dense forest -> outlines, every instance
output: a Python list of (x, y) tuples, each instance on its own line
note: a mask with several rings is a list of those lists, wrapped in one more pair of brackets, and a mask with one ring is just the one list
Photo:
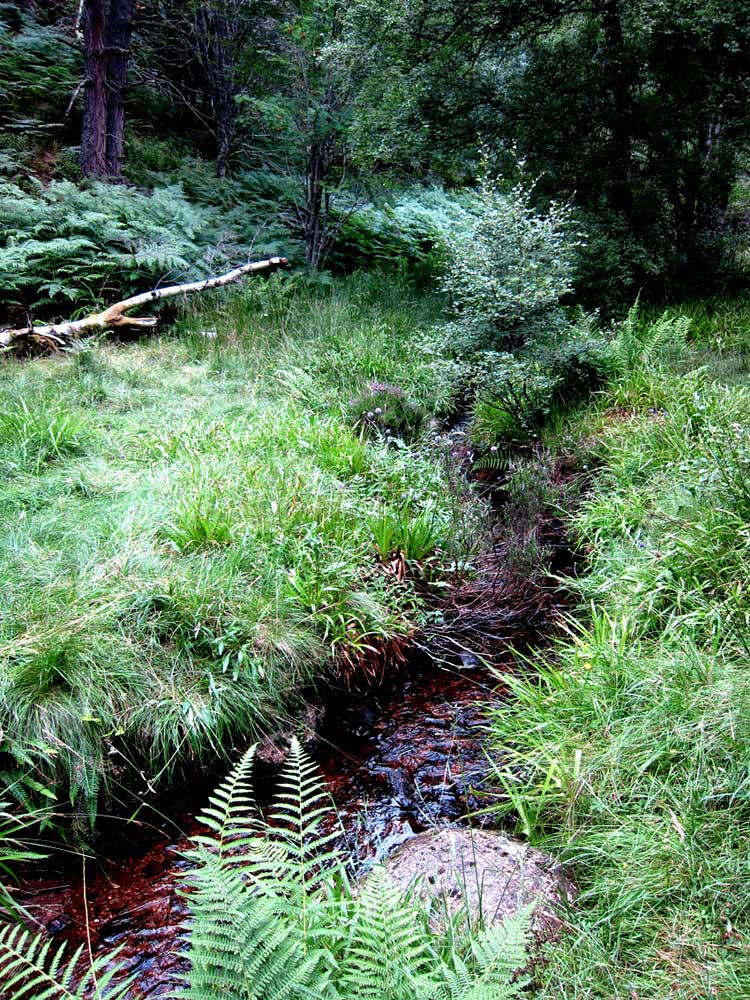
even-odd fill
[[(423, 1000), (738, 998), (750, 996), (750, 604), (746, 576), (750, 522), (750, 0), (265, 0), (18, 0), (0, 5), (0, 996), (16, 999), (191, 997)], [(478, 869), (436, 897), (394, 882), (392, 847), (444, 835), (489, 838), (557, 873), (554, 893), (542, 903), (526, 885), (511, 908), (497, 904)], [(133, 874), (167, 828), (178, 839), (168, 880), (173, 927), (159, 955), (142, 941), (167, 935), (162, 925), (135, 927), (133, 899), (117, 904), (112, 857)], [(375, 760), (396, 726), (404, 740), (381, 775)], [(368, 778), (338, 779), (356, 756)], [(275, 798), (265, 787), (281, 767)]]

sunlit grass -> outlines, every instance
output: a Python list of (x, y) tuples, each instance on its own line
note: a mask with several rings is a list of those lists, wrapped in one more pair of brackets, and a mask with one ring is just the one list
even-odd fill
[(102, 791), (114, 778), (146, 785), (230, 752), (235, 742), (276, 728), (310, 683), (334, 671), (341, 651), (408, 634), (420, 618), (421, 598), (409, 581), (392, 581), (381, 563), (369, 523), (384, 506), (398, 513), (415, 559), (435, 555), (451, 564), (454, 536), (471, 545), (470, 519), (434, 452), (377, 434), (366, 437), (346, 420), (350, 397), (366, 391), (369, 378), (392, 382), (427, 412), (447, 405), (449, 377), (439, 356), (418, 346), (437, 305), (359, 277), (321, 293), (274, 280), (216, 300), (213, 307), (184, 316), (173, 335), (126, 346), (85, 343), (68, 359), (6, 364), (0, 372), (0, 463), (5, 471), (0, 491), (4, 522), (0, 551), (0, 721), (10, 774), (28, 775), (15, 790), (36, 798), (38, 780), (80, 810), (94, 811)]
[[(491, 731), (498, 777), (506, 792), (496, 804), (498, 812), (514, 817), (525, 835), (565, 859), (581, 891), (565, 931), (538, 970), (540, 998), (650, 998), (739, 997), (750, 993), (750, 679), (750, 595), (747, 591), (750, 524), (750, 394), (742, 383), (727, 386), (725, 360), (747, 333), (733, 326), (733, 340), (718, 351), (710, 316), (727, 332), (727, 312), (715, 304), (700, 315), (701, 329), (685, 333), (702, 348), (671, 354), (636, 350), (631, 365), (565, 433), (557, 429), (557, 448), (569, 447), (590, 470), (572, 524), (589, 567), (576, 584), (580, 603), (568, 639), (531, 661), (523, 675), (508, 681), (514, 697), (493, 714)], [(638, 334), (644, 345), (655, 341), (646, 321)]]

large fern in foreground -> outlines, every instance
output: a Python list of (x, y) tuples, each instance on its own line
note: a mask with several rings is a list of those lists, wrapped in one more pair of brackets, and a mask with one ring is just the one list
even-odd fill
[(339, 1000), (356, 997), (368, 1000), (500, 1000), (517, 995), (514, 972), (525, 965), (529, 912), (483, 932), (445, 935), (431, 931), (428, 913), (414, 898), (404, 898), (378, 867), (354, 890), (347, 879), (347, 858), (334, 845), (339, 833), (332, 803), (314, 766), (295, 739), (280, 779), (280, 787), (266, 820), (254, 806), (250, 778), (253, 751), (247, 753), (214, 795), (204, 818), (211, 833), (196, 838), (189, 856), (194, 864), (186, 894), (193, 915), (189, 930), (191, 968), (184, 988), (176, 995), (186, 1000), (282, 1000)]

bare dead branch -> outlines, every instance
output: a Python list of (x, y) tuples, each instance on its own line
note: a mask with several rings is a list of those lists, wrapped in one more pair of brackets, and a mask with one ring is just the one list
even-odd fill
[(8, 350), (21, 341), (29, 341), (55, 348), (66, 345), (83, 333), (94, 330), (114, 329), (120, 327), (154, 328), (158, 323), (157, 317), (131, 317), (126, 314), (136, 308), (152, 304), (166, 298), (206, 291), (233, 283), (248, 274), (264, 271), (272, 271), (289, 265), (285, 257), (274, 257), (261, 261), (246, 263), (224, 274), (192, 282), (155, 289), (129, 298), (114, 304), (101, 312), (92, 314), (79, 320), (0, 331), (0, 350)]

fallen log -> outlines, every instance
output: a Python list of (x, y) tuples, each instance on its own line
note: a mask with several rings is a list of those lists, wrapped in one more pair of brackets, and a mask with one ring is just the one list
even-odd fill
[(233, 283), (247, 274), (263, 271), (272, 271), (288, 265), (288, 260), (283, 257), (274, 257), (261, 261), (246, 263), (222, 275), (196, 281), (151, 290), (116, 303), (101, 312), (92, 314), (79, 320), (0, 331), (0, 350), (8, 350), (25, 340), (56, 349), (67, 345), (81, 334), (93, 330), (115, 329), (119, 327), (154, 328), (159, 320), (156, 316), (134, 317), (126, 315), (132, 310), (174, 296), (206, 291)]

